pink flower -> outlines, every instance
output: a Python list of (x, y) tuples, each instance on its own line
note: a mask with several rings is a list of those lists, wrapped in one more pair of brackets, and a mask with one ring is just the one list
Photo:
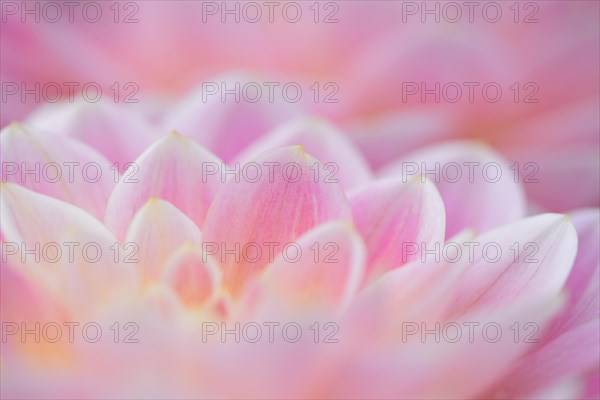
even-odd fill
[(263, 399), (600, 398), (599, 240), (600, 202), (598, 2), (474, 2), (388, 2), (178, 2), (4, 2), (0, 3), (2, 19), (0, 78), (2, 85), (0, 218), (1, 398), (259, 398)]
[[(196, 129), (198, 111), (208, 106), (191, 98), (173, 109), (158, 123), (147, 122), (141, 109), (63, 105), (40, 111), (27, 125), (12, 123), (0, 132), (2, 161), (2, 395), (8, 397), (113, 398), (504, 398), (543, 397), (598, 398), (598, 387), (593, 384), (599, 370), (598, 268), (599, 210), (578, 210), (570, 216), (555, 214), (528, 215), (523, 187), (511, 177), (491, 182), (478, 174), (470, 183), (434, 182), (394, 162), (376, 178), (360, 151), (333, 124), (317, 118), (298, 116), (280, 125), (278, 104), (210, 105), (206, 130)], [(457, 141), (424, 149), (413, 159), (460, 163), (467, 160), (496, 164), (506, 172), (510, 163), (490, 148), (473, 142)], [(250, 136), (232, 142), (238, 112), (248, 117)], [(253, 127), (278, 125), (265, 136)], [(172, 132), (163, 136), (169, 123), (190, 136)]]

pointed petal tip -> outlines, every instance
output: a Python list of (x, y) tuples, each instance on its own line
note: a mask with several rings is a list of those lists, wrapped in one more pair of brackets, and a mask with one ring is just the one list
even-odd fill
[(192, 241), (190, 240), (188, 240), (184, 242), (181, 247), (183, 250), (192, 251), (200, 251), (199, 247)]
[(166, 200), (156, 197), (151, 197), (139, 208), (135, 214), (135, 217), (141, 218), (141, 216), (145, 216), (156, 215), (160, 213), (162, 209), (166, 207), (170, 208), (169, 206), (177, 208), (173, 204)]
[(542, 214), (539, 216), (545, 215), (552, 220), (551, 224), (558, 224), (556, 225), (565, 224), (572, 224), (572, 222), (573, 218), (571, 214), (567, 213), (545, 213), (547, 214)]
[(161, 199), (157, 197), (150, 197), (142, 207), (142, 208), (146, 208), (147, 207), (148, 209), (158, 207), (164, 200)]
[(300, 155), (305, 157), (306, 153), (304, 146), (302, 144), (298, 144), (290, 147), (292, 148), (292, 149)]
[(313, 157), (307, 153), (303, 144), (295, 144), (293, 145), (288, 145), (274, 148), (267, 150), (260, 154), (257, 158), (263, 158), (269, 156), (280, 155), (284, 154), (288, 156), (294, 156), (298, 159), (309, 157)]
[(7, 128), (13, 129), (17, 129), (23, 127), (23, 124), (19, 121), (13, 120), (8, 124)]
[(174, 138), (180, 139), (178, 138), (183, 138), (183, 135), (180, 133), (175, 129), (171, 129), (167, 135), (166, 136), (166, 137), (176, 139)]
[(27, 127), (23, 122), (14, 120), (15, 121), (12, 121), (0, 131), (4, 134), (13, 134), (13, 135), (17, 134), (26, 135), (29, 133), (29, 129)]
[(45, 194), (36, 192), (36, 191), (28, 188), (18, 183), (8, 181), (4, 181), (0, 180), (0, 184), (1, 192), (7, 192), (14, 196), (16, 190), (17, 191), (32, 192), (37, 195), (46, 196)]
[(419, 183), (426, 184), (430, 184), (431, 182), (427, 177), (425, 174), (420, 174), (414, 176), (408, 180), (408, 183), (413, 185)]
[(333, 229), (338, 228), (341, 230), (346, 231), (351, 234), (355, 234), (359, 235), (359, 232), (354, 223), (352, 219), (339, 219), (330, 221), (321, 224), (312, 229), (322, 228), (320, 229)]
[(425, 174), (420, 174), (409, 177), (407, 180), (407, 177), (397, 177), (383, 178), (385, 179), (389, 179), (390, 182), (395, 181), (398, 185), (398, 187), (412, 187), (414, 191), (414, 189), (418, 187), (420, 191), (428, 189), (433, 189), (439, 196), (439, 192), (433, 180), (428, 178)]
[(486, 141), (481, 138), (479, 138), (474, 140), (470, 141), (471, 146), (476, 149), (488, 152), (496, 152), (492, 146)]

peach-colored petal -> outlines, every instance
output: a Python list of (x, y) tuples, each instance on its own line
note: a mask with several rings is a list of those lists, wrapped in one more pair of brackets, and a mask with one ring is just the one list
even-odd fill
[(200, 245), (201, 233), (195, 223), (173, 205), (167, 201), (153, 198), (147, 201), (145, 205), (137, 212), (130, 225), (125, 238), (125, 247), (132, 246), (136, 251), (136, 265), (144, 283), (160, 280), (165, 270), (167, 261), (173, 252), (183, 244), (189, 242)]
[[(50, 292), (30, 278), (18, 266), (4, 261), (0, 267), (0, 320), (2, 327), (2, 336), (0, 344), (3, 365), (11, 365), (11, 369), (19, 370), (21, 366), (49, 368), (68, 365), (72, 355), (64, 342), (59, 342), (62, 337), (62, 329), (64, 322), (70, 320), (64, 308)], [(5, 377), (3, 372), (3, 383)]]
[(221, 183), (224, 164), (216, 157), (189, 138), (172, 132), (161, 139), (143, 153), (129, 168), (116, 186), (108, 202), (105, 220), (106, 224), (117, 236), (118, 240), (123, 240), (126, 231), (136, 212), (151, 198), (160, 198), (168, 201), (178, 208), (201, 228), (208, 209)]
[(230, 178), (217, 195), (207, 215), (203, 231), (204, 237), (204, 246), (211, 246), (211, 253), (224, 268), (224, 285), (234, 293), (238, 293), (245, 281), (274, 259), (274, 255), (282, 252), (287, 244), (296, 239), (310, 229), (323, 222), (338, 219), (350, 219), (350, 210), (340, 184), (322, 181), (327, 171), (316, 159), (304, 152), (302, 146), (295, 146), (277, 149), (266, 153), (246, 165), (253, 167)]
[(423, 182), (415, 177), (406, 183), (400, 178), (381, 180), (358, 189), (349, 195), (354, 221), (358, 229), (367, 244), (368, 256), (366, 279), (370, 279), (381, 273), (404, 264), (416, 258), (424, 247), (430, 249), (442, 244), (444, 239), (445, 221), (444, 205), (434, 185), (428, 180)]
[(163, 280), (175, 290), (184, 304), (188, 306), (197, 307), (201, 306), (215, 294), (219, 287), (221, 276), (221, 272), (212, 260), (204, 255), (199, 247), (186, 243), (170, 257), (166, 264)]
[(332, 222), (318, 226), (297, 239), (294, 251), (298, 250), (297, 255), (282, 255), (266, 268), (260, 280), (261, 286), (269, 293), (267, 300), (276, 303), (269, 306), (276, 308), (290, 306), (289, 312), (295, 309), (309, 309), (314, 307), (313, 311), (323, 311), (345, 307), (357, 292), (361, 284), (366, 258), (366, 250), (361, 238), (351, 225), (346, 222)]
[(346, 137), (333, 126), (324, 120), (308, 117), (295, 119), (276, 128), (268, 135), (259, 139), (246, 149), (237, 159), (244, 161), (248, 161), (260, 154), (273, 148), (300, 144), (304, 146), (307, 151), (321, 161), (329, 172), (327, 177), (332, 181), (339, 181), (343, 188), (347, 190), (369, 182), (371, 178), (370, 169), (363, 157)]
[[(436, 184), (444, 203), (446, 210), (446, 237), (452, 236), (466, 228), (473, 228), (479, 231), (484, 231), (516, 220), (525, 216), (526, 205), (524, 193), (519, 183), (515, 183), (514, 172), (502, 157), (489, 148), (476, 143), (457, 141), (437, 145), (406, 155), (402, 159), (384, 168), (381, 173), (384, 176), (400, 176), (404, 179), (421, 173)], [(502, 212), (495, 212), (489, 210), (502, 210)]]
[(108, 197), (118, 177), (118, 172), (112, 171), (108, 160), (86, 145), (75, 140), (60, 138), (26, 127), (18, 123), (11, 123), (0, 132), (2, 163), (2, 180), (17, 183), (36, 191), (73, 204), (89, 212), (98, 218), (103, 218)]

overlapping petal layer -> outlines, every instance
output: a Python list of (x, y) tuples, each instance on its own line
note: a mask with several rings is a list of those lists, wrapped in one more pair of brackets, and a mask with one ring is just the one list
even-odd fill
[[(61, 398), (106, 397), (315, 398), (521, 398), (547, 395), (596, 396), (593, 380), (598, 374), (598, 209), (575, 211), (572, 217), (556, 214), (525, 215), (539, 205), (527, 204), (522, 183), (512, 173), (519, 169), (485, 146), (471, 142), (451, 142), (408, 153), (374, 176), (362, 155), (332, 123), (312, 117), (298, 117), (294, 106), (263, 103), (223, 105), (206, 85), (158, 121), (185, 134), (170, 133), (147, 147), (154, 136), (136, 110), (120, 124), (120, 110), (105, 103), (98, 108), (79, 104), (43, 110), (30, 120), (58, 132), (50, 137), (14, 123), (2, 131), (3, 174), (1, 211), (3, 336), (12, 329), (2, 355), (3, 396), (27, 398), (49, 394)], [(68, 318), (96, 323), (127, 342), (19, 343), (14, 323), (63, 322)], [(97, 163), (108, 180), (93, 184), (88, 181), (28, 182), (8, 167), (22, 163), (68, 163)], [(444, 135), (441, 121), (413, 122), (412, 130)], [(233, 75), (221, 79), (226, 85), (238, 80), (252, 84), (253, 77)], [(446, 166), (460, 170), (467, 179), (455, 183)], [(114, 149), (99, 137), (105, 128), (116, 140)], [(391, 157), (395, 150), (376, 144), (370, 152), (384, 150)], [(407, 46), (391, 57), (420, 51)], [(406, 147), (420, 147), (420, 137)], [(121, 163), (136, 158), (125, 171)], [(132, 129), (132, 139), (120, 134)]]

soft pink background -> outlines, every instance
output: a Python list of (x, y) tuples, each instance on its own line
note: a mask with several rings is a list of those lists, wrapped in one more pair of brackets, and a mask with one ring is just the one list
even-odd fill
[[(313, 81), (338, 83), (338, 104), (308, 104), (314, 111), (341, 125), (361, 148), (375, 168), (427, 143), (457, 137), (484, 140), (512, 161), (538, 163), (540, 183), (525, 185), (533, 201), (542, 208), (558, 211), (599, 204), (599, 50), (598, 1), (548, 1), (520, 3), (520, 20), (539, 7), (534, 16), (538, 23), (514, 23), (513, 2), (499, 2), (503, 15), (498, 23), (487, 22), (482, 15), (482, 6), (475, 8), (473, 24), (468, 20), (467, 7), (458, 23), (436, 22), (431, 14), (423, 24), (418, 15), (403, 14), (403, 1), (337, 1), (337, 23), (314, 23), (311, 2), (299, 2), (304, 13), (298, 23), (286, 22), (281, 13), (282, 6), (275, 9), (274, 23), (269, 23), (264, 6), (260, 23), (236, 22), (231, 14), (223, 24), (218, 15), (208, 15), (203, 23), (203, 8), (207, 2), (179, 1), (139, 1), (135, 24), (115, 23), (111, 2), (101, 2), (103, 15), (99, 23), (85, 22), (78, 7), (70, 24), (65, 7), (59, 23), (34, 22), (32, 15), (22, 24), (20, 16), (3, 14), (1, 74), (2, 82), (24, 82), (31, 87), (37, 82), (98, 82), (106, 88), (113, 83), (137, 82), (141, 91), (135, 96), (145, 105), (149, 96), (172, 100), (189, 91), (197, 84), (226, 71), (248, 71), (273, 80), (304, 82), (305, 89)], [(483, 101), (479, 94), (473, 104), (466, 101), (466, 92), (458, 103), (434, 102), (431, 95), (424, 104), (416, 95), (407, 102), (402, 101), (402, 81), (426, 82), (429, 87), (436, 82), (498, 82), (504, 90), (502, 101), (493, 104)], [(25, 118), (36, 105), (31, 95), (24, 104), (14, 95), (2, 103), (1, 124)], [(508, 87), (514, 83), (534, 82), (539, 86), (538, 104), (514, 103)], [(321, 19), (334, 8), (321, 1)], [(134, 9), (122, 2), (121, 20)]]

